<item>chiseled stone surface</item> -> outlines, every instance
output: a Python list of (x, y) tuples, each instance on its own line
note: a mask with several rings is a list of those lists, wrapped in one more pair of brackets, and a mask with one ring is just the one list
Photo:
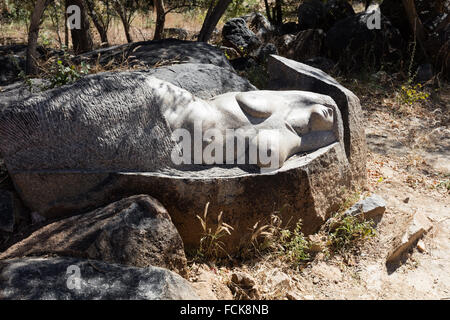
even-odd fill
[(0, 259), (18, 258), (24, 256), (38, 256), (42, 254), (52, 254), (82, 258), (87, 258), (139, 267), (157, 266), (169, 269), (183, 275), (186, 274), (186, 260), (183, 242), (166, 209), (154, 198), (144, 195), (130, 197), (111, 204), (103, 208), (84, 214), (57, 221), (41, 228), (36, 231), (27, 238), (15, 244), (0, 255)]
[(6, 300), (137, 300), (195, 300), (199, 299), (189, 282), (171, 271), (157, 267), (138, 268), (92, 260), (82, 260), (74, 258), (56, 257), (48, 258), (24, 258), (0, 260), (0, 298)]

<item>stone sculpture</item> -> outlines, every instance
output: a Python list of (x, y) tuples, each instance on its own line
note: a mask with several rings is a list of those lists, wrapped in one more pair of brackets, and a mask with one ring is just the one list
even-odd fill
[[(315, 150), (338, 140), (340, 114), (333, 100), (329, 97), (314, 93), (299, 91), (271, 91), (231, 92), (206, 100), (195, 97), (187, 91), (169, 83), (144, 74), (124, 73), (119, 80), (115, 74), (89, 77), (73, 85), (33, 96), (20, 102), (6, 107), (0, 114), (0, 150), (10, 171), (46, 169), (55, 170), (67, 169), (117, 171), (154, 171), (183, 164), (257, 164), (261, 167), (279, 168), (292, 154)], [(189, 149), (186, 145), (186, 135), (189, 139)]]

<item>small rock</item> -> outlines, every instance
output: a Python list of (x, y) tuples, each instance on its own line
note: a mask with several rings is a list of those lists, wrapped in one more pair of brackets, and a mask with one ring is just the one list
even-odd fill
[(386, 209), (386, 204), (383, 198), (375, 194), (362, 200), (357, 203), (346, 212), (346, 215), (359, 216), (361, 215), (365, 220), (372, 220), (379, 219), (384, 213)]
[(235, 284), (244, 289), (251, 288), (255, 286), (255, 280), (249, 275), (243, 272), (237, 272), (232, 274), (231, 281)]
[(392, 249), (388, 255), (386, 262), (391, 263), (397, 262), (403, 255), (411, 249), (414, 243), (421, 238), (421, 237), (432, 229), (432, 225), (425, 215), (420, 213), (416, 213), (411, 219), (407, 225), (403, 233), (394, 238), (392, 245)]
[(251, 276), (243, 272), (237, 272), (232, 274), (231, 280), (232, 284), (231, 289), (234, 294), (236, 299), (240, 300), (259, 299), (260, 296), (254, 280)]
[(407, 204), (408, 203), (409, 203), (410, 198), (408, 197), (404, 199), (403, 202)]
[(300, 296), (294, 292), (289, 292), (287, 293), (286, 294), (286, 298), (289, 300), (300, 300), (302, 299), (301, 296)]
[(424, 242), (422, 241), (424, 240), (419, 240), (417, 244), (417, 249), (418, 247), (419, 252), (424, 253), (427, 251), (426, 248), (426, 246)]

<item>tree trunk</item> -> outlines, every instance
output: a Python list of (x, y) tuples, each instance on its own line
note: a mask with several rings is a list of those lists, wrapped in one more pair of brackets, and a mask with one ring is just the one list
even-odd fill
[(283, 23), (282, 12), (283, 1), (281, 0), (276, 0), (275, 6), (276, 14), (276, 18), (275, 22), (277, 25), (281, 25)]
[(154, 36), (153, 40), (160, 40), (163, 38), (163, 34), (165, 22), (165, 14), (166, 16), (164, 5), (164, 1), (162, 0), (155, 0), (154, 3), (156, 10), (156, 14), (157, 14), (155, 30)]
[(107, 29), (102, 23), (95, 10), (93, 0), (84, 0), (86, 4), (87, 10), (87, 11), (93, 22), (93, 23), (97, 30), (100, 36), (103, 48), (108, 46)]
[(126, 16), (126, 12), (124, 7), (123, 9), (120, 4), (116, 1), (115, 0), (114, 5), (115, 9), (119, 16), (123, 25), (127, 41), (129, 43), (133, 42), (130, 32), (130, 24)]
[(74, 53), (78, 54), (90, 51), (92, 51), (93, 47), (93, 43), (90, 31), (90, 26), (89, 21), (83, 1), (84, 0), (66, 0), (66, 11), (69, 6), (74, 5), (78, 6), (80, 8), (81, 18), (81, 29), (74, 29), (76, 28), (71, 29), (72, 42)]
[(37, 69), (36, 61), (37, 57), (37, 43), (39, 32), (39, 28), (41, 21), (42, 16), (45, 9), (48, 4), (48, 0), (37, 0), (33, 11), (30, 20), (30, 25), (28, 35), (28, 42), (26, 60), (26, 74), (31, 75), (37, 74), (38, 70)]
[(198, 41), (203, 42), (207, 42), (210, 38), (217, 24), (224, 13), (232, 1), (233, 0), (218, 0), (218, 2), (214, 8), (210, 7), (211, 11), (209, 15), (207, 14), (198, 38)]
[(427, 49), (425, 44), (426, 38), (426, 33), (422, 23), (417, 13), (415, 5), (414, 0), (402, 0), (405, 11), (411, 28), (416, 40), (417, 40), (425, 55), (428, 56)]
[(271, 15), (270, 11), (270, 7), (268, 1), (269, 0), (264, 0), (265, 7), (267, 18), (269, 21), (270, 22), (273, 24), (274, 22)]

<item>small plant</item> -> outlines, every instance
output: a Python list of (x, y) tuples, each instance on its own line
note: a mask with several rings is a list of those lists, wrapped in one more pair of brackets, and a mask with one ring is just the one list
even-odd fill
[(69, 66), (65, 66), (61, 60), (57, 60), (56, 66), (52, 68), (50, 76), (50, 83), (49, 88), (53, 88), (57, 87), (74, 82), (81, 78), (83, 76), (89, 73), (90, 66), (82, 62), (80, 67), (78, 68), (74, 65)]
[(220, 212), (217, 219), (217, 226), (215, 230), (207, 226), (207, 218), (209, 205), (209, 201), (205, 207), (204, 213), (203, 217), (197, 216), (201, 224), (202, 230), (202, 236), (200, 240), (200, 245), (198, 251), (198, 255), (202, 258), (210, 260), (216, 260), (223, 253), (228, 254), (224, 248), (225, 244), (220, 239), (227, 235), (231, 235), (231, 231), (235, 228), (223, 222), (222, 217), (223, 212)]
[(310, 247), (310, 243), (309, 242), (301, 231), (301, 221), (298, 221), (293, 232), (287, 230), (283, 230), (281, 236), (280, 240), (283, 244), (285, 254), (289, 261), (295, 264), (310, 260), (311, 258), (309, 251)]
[(373, 237), (375, 234), (375, 230), (372, 221), (362, 221), (358, 218), (353, 216), (345, 216), (337, 223), (337, 227), (329, 234), (328, 245), (332, 251), (336, 252), (343, 253), (356, 247), (363, 240), (367, 238)]
[(244, 256), (251, 256), (255, 254), (261, 254), (268, 251), (279, 251), (282, 247), (279, 240), (282, 236), (283, 231), (281, 226), (282, 222), (281, 218), (277, 214), (272, 214), (270, 220), (269, 224), (262, 225), (258, 221), (251, 229), (252, 235), (251, 233), (250, 244), (252, 245), (244, 250)]
[(401, 89), (399, 95), (400, 102), (403, 103), (410, 105), (415, 104), (413, 103), (424, 101), (428, 99), (430, 95), (427, 92), (423, 91), (422, 86), (420, 83), (415, 85), (413, 85), (409, 82), (406, 84), (401, 86)]

